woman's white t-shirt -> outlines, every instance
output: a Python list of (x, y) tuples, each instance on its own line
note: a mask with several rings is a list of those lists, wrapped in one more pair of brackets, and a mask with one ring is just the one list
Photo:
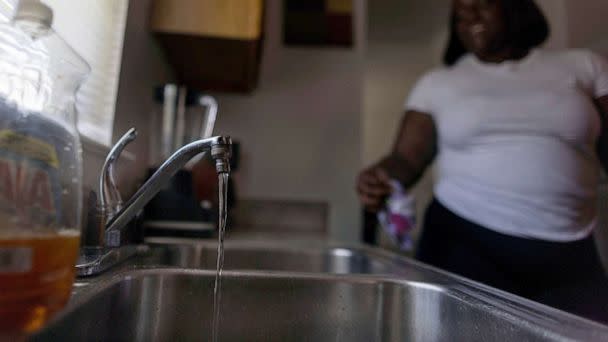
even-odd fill
[(550, 51), (534, 50), (521, 61), (496, 64), (484, 64), (472, 55), (463, 56), (454, 66), (433, 71), (425, 75), (418, 83), (406, 103), (406, 109), (431, 114), (438, 130), (439, 146), (438, 162), (439, 174), (434, 195), (442, 204), (459, 216), (492, 230), (513, 236), (552, 241), (573, 241), (587, 237), (597, 223), (597, 190), (600, 169), (596, 149), (596, 142), (600, 132), (601, 118), (592, 100), (608, 95), (608, 62), (587, 50)]

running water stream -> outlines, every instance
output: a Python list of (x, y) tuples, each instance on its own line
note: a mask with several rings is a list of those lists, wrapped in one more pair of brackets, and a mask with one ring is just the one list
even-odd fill
[(214, 290), (212, 337), (213, 342), (218, 342), (221, 305), (221, 278), (224, 261), (224, 239), (227, 216), (227, 196), (229, 173), (221, 173), (218, 175), (219, 181), (219, 233), (218, 240), (217, 263)]

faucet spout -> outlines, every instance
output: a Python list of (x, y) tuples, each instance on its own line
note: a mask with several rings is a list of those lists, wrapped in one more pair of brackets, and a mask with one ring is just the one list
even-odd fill
[(106, 244), (110, 247), (118, 247), (121, 243), (121, 231), (137, 214), (168, 182), (190, 159), (201, 153), (211, 153), (211, 157), (215, 160), (217, 173), (228, 173), (230, 170), (231, 147), (232, 143), (231, 138), (226, 136), (217, 136), (210, 138), (196, 141), (182, 147), (166, 160), (139, 190), (124, 204), (123, 208), (112, 217), (106, 224)]

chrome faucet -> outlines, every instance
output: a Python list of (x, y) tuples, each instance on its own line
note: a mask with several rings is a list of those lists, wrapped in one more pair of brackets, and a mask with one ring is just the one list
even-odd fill
[(216, 167), (218, 174), (230, 172), (230, 162), (232, 141), (230, 137), (224, 136), (218, 136), (196, 141), (188, 144), (179, 149), (168, 158), (135, 194), (123, 205), (121, 198), (116, 186), (113, 172), (114, 166), (124, 148), (136, 138), (137, 132), (131, 128), (113, 147), (105, 161), (100, 177), (95, 222), (89, 222), (86, 229), (95, 230), (94, 234), (100, 236), (99, 242), (92, 245), (86, 245), (81, 248), (81, 256), (76, 266), (78, 275), (85, 276), (98, 274), (119, 262), (133, 255), (138, 248), (124, 239), (125, 232), (130, 222), (144, 207), (190, 159), (202, 153), (210, 153)]

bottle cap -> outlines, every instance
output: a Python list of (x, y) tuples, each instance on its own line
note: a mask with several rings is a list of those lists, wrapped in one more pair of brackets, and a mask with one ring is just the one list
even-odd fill
[(18, 5), (15, 14), (14, 20), (17, 21), (22, 20), (33, 21), (50, 28), (53, 22), (53, 12), (51, 8), (47, 5), (43, 3), (39, 0), (21, 0)]

